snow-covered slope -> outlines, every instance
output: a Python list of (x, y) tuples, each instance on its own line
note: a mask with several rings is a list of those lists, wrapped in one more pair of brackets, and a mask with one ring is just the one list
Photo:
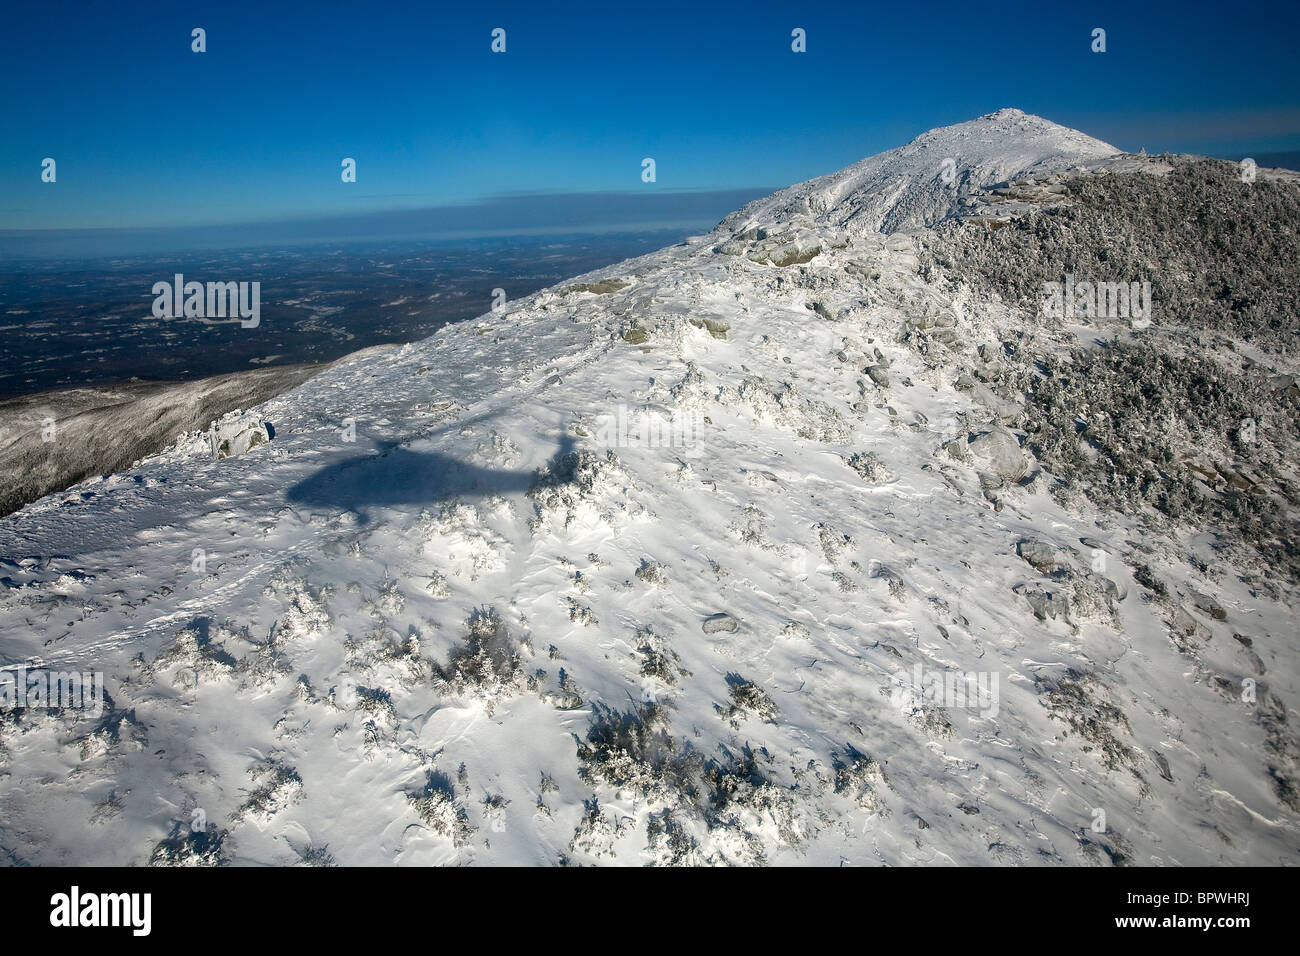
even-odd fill
[(1022, 405), (981, 380), (958, 384), (959, 373), (1015, 329), (1038, 336), (1037, 324), (993, 300), (919, 276), (912, 228), (958, 208), (933, 182), (946, 155), (957, 158), (957, 182), (988, 186), (1112, 157), (1108, 146), (1017, 111), (1000, 111), (747, 207), (709, 234), (537, 294), (411, 345), (348, 359), (257, 409), (276, 437), (234, 458), (182, 444), (130, 471), (44, 499), (0, 521), (0, 653), (5, 663), (106, 673), (105, 713), (7, 711), (0, 722), (0, 847), (14, 863), (470, 863), (1173, 864), (1295, 861), (1294, 740), (1285, 718), (1297, 699), (1293, 585), (1265, 587), (1222, 569), (1211, 533), (1151, 530), (1142, 520), (1051, 495), (1052, 479), (1021, 446)]

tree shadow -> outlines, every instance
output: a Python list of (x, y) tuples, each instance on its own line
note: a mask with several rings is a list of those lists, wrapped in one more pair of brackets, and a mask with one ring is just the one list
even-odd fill
[[(293, 504), (326, 508), (337, 513), (353, 512), (362, 524), (368, 523), (368, 509), (408, 505), (428, 505), (460, 498), (480, 498), (527, 491), (536, 485), (542, 469), (521, 471), (488, 469), (436, 452), (415, 452), (395, 441), (378, 445), (378, 450), (324, 468), (290, 488), (285, 497)], [(576, 466), (577, 455), (573, 438), (565, 433), (560, 439), (555, 453), (543, 468), (562, 483), (568, 483)]]

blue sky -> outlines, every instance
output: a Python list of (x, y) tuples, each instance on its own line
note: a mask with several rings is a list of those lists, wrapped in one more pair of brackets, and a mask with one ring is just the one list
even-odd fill
[[(464, 203), (500, 196), (613, 191), (708, 191), (781, 186), (836, 169), (937, 127), (1013, 105), (1130, 149), (1193, 151), (1228, 156), (1300, 149), (1300, 84), (1296, 64), (1300, 5), (1293, 3), (995, 3), (897, 3), (547, 3), (146, 3), (69, 1), (8, 5), (1, 34), (0, 229), (170, 226), (305, 218)], [(358, 183), (340, 182), (341, 158), (357, 159)], [(58, 183), (40, 183), (40, 162), (57, 159)], [(191, 53), (191, 28), (207, 29), (207, 53)], [(507, 30), (507, 53), (489, 52), (493, 27)], [(1107, 29), (1107, 53), (1090, 52), (1092, 28)], [(641, 183), (641, 159), (656, 158), (657, 183)], [(807, 54), (790, 51), (792, 28), (807, 30)]]

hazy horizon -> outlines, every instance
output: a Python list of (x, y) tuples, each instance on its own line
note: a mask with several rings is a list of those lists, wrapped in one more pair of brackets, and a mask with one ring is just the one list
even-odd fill
[(419, 240), (442, 241), (548, 235), (560, 236), (699, 228), (706, 230), (739, 207), (780, 187), (722, 190), (672, 190), (643, 195), (627, 191), (595, 193), (559, 193), (489, 197), (478, 201), (410, 209), (395, 209), (324, 216), (171, 226), (107, 227), (71, 229), (0, 230), (0, 255), (16, 262), (80, 256), (103, 257), (211, 249), (252, 248), (319, 243)]

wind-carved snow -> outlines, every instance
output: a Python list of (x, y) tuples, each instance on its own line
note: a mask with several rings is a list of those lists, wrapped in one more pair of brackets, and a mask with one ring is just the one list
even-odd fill
[[(42, 500), (0, 522), (4, 661), (105, 671), (110, 701), (96, 720), (76, 712), (6, 711), (0, 724), (2, 846), (10, 860), (38, 863), (532, 863), (1191, 864), (1283, 862), (1296, 853), (1295, 740), (1284, 719), (1295, 698), (1294, 588), (1210, 572), (1215, 542), (1206, 534), (1151, 532), (1134, 517), (1058, 500), (1017, 430), (1023, 408), (988, 371), (1012, 329), (1037, 342), (1047, 333), (997, 301), (921, 278), (912, 240), (883, 234), (954, 216), (974, 189), (1115, 157), (1111, 147), (1018, 111), (999, 111), (746, 207), (710, 234), (560, 285), (414, 344), (359, 354), (253, 411), (275, 438), (221, 461), (183, 443), (133, 469)], [(692, 421), (691, 431), (616, 432), (624, 422)], [(947, 155), (959, 163), (954, 198), (937, 176)]]

